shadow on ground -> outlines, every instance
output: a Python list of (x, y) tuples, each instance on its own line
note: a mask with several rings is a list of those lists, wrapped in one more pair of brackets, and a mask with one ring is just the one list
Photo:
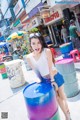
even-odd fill
[(70, 102), (73, 102), (80, 101), (80, 89), (78, 93), (76, 96), (66, 99)]
[(18, 92), (22, 91), (28, 84), (27, 81), (23, 86), (15, 88), (11, 88), (12, 92), (15, 94)]
[(10, 87), (7, 86), (5, 90), (0, 93), (1, 98), (0, 96), (0, 102), (1, 104), (4, 100), (5, 101), (10, 98), (22, 91), (23, 91), (23, 89), (28, 85), (27, 81), (23, 86), (16, 88), (14, 88), (14, 89), (9, 86)]

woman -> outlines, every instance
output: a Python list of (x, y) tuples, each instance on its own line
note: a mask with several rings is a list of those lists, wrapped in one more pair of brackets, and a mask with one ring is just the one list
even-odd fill
[(63, 86), (64, 82), (62, 75), (59, 74), (54, 66), (53, 61), (54, 60), (52, 56), (51, 52), (49, 48), (47, 48), (47, 46), (44, 41), (44, 38), (38, 33), (33, 33), (31, 34), (30, 35), (30, 45), (32, 49), (32, 54), (31, 52), (28, 56), (27, 54), (27, 61), (31, 67), (36, 73), (37, 74), (39, 79), (37, 79), (37, 82), (50, 82), (55, 86), (57, 98), (59, 104), (61, 108), (64, 113), (66, 120), (70, 120), (70, 115), (68, 107), (66, 100), (66, 96), (65, 95)]

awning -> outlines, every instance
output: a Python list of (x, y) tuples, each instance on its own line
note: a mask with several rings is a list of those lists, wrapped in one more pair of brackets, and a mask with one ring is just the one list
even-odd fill
[(29, 15), (29, 18), (31, 18), (39, 12), (38, 7), (42, 6), (44, 4), (42, 2), (40, 3), (35, 7), (34, 7), (28, 15)]

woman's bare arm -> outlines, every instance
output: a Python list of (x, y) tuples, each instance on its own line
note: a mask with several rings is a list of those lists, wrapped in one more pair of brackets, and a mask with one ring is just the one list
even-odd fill
[(50, 75), (52, 84), (52, 85), (56, 86), (55, 87), (56, 92), (58, 90), (58, 86), (54, 80), (54, 75), (57, 74), (57, 70), (55, 69), (54, 71), (52, 68), (53, 63), (52, 58), (52, 54), (50, 50), (48, 49), (47, 48), (46, 53), (48, 62)]
[(53, 80), (54, 75), (57, 74), (57, 70), (55, 69), (54, 71), (52, 68), (53, 63), (52, 58), (52, 54), (49, 48), (48, 50), (47, 48), (46, 52), (48, 63), (49, 69), (51, 80)]

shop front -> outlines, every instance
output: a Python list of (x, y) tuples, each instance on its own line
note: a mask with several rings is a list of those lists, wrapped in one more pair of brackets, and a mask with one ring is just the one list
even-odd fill
[(57, 7), (59, 8), (53, 8), (53, 6), (50, 10), (50, 16), (45, 18), (43, 18), (44, 24), (46, 27), (47, 25), (50, 35), (51, 39), (54, 45), (56, 44), (57, 45), (61, 44), (62, 42), (60, 35), (61, 37), (61, 27), (63, 23), (64, 17), (63, 19), (63, 14), (61, 8)]
[(35, 15), (33, 18), (28, 20), (26, 24), (26, 28), (28, 28), (26, 30), (30, 32), (40, 32), (43, 36), (47, 44), (48, 43), (52, 43), (50, 39), (49, 32), (47, 26), (44, 26), (43, 21), (40, 16), (36, 17)]

